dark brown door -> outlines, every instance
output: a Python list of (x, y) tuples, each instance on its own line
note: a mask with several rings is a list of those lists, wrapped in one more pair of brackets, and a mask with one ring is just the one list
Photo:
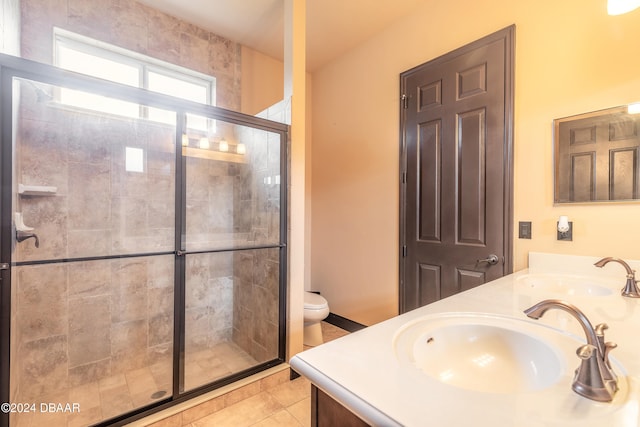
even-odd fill
[(511, 205), (512, 179), (512, 124), (513, 38), (516, 27), (512, 26), (401, 74), (401, 87), (404, 103), (401, 113), (402, 140), (401, 169), (403, 176), (401, 188), (401, 222), (400, 311), (405, 312), (500, 277), (511, 271), (512, 210)]

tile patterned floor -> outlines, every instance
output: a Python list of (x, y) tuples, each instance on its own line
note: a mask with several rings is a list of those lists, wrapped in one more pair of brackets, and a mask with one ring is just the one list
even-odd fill
[[(324, 342), (328, 342), (341, 337), (348, 334), (349, 332), (342, 329), (326, 322), (322, 322), (321, 324)], [(304, 346), (304, 351), (312, 347)]]
[[(255, 395), (182, 427), (307, 427), (311, 425), (310, 406), (310, 383), (305, 377), (300, 377), (294, 380), (281, 384), (273, 388)], [(347, 334), (349, 332), (322, 321), (323, 338), (327, 342)]]
[(310, 383), (305, 378), (301, 377), (255, 395), (198, 420), (188, 425), (190, 427), (246, 427), (253, 426), (268, 427), (272, 426), (293, 427), (310, 426)]

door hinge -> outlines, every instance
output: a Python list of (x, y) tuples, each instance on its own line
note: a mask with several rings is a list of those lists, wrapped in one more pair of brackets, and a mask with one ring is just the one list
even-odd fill
[(407, 247), (405, 244), (402, 248), (402, 256), (403, 258), (407, 256)]
[(409, 99), (407, 95), (406, 94), (402, 94), (401, 99), (403, 104), (403, 108), (406, 109), (408, 109), (408, 101)]
[(407, 172), (405, 171), (401, 173), (403, 174), (402, 175), (401, 180), (403, 184), (406, 184), (407, 182)]

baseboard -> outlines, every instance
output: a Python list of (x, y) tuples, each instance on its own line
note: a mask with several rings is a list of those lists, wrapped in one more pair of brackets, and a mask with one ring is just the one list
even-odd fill
[(335, 326), (345, 330), (349, 332), (355, 332), (362, 329), (366, 328), (366, 325), (364, 325), (336, 314), (330, 313), (324, 321)]
[[(366, 328), (366, 325), (364, 325), (349, 319), (333, 313), (330, 313), (324, 321), (328, 323), (338, 327), (349, 332), (355, 332), (362, 329)], [(307, 291), (309, 292), (321, 295), (321, 292), (317, 291)]]
[(293, 380), (300, 377), (301, 376), (298, 372), (291, 368), (290, 369), (290, 380)]

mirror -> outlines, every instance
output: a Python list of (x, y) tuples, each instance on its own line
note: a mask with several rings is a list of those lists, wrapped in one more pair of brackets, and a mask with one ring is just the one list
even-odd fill
[(554, 187), (554, 203), (617, 202), (639, 200), (640, 177), (638, 160), (640, 149), (640, 104), (630, 104), (602, 110), (554, 120), (555, 180)]

